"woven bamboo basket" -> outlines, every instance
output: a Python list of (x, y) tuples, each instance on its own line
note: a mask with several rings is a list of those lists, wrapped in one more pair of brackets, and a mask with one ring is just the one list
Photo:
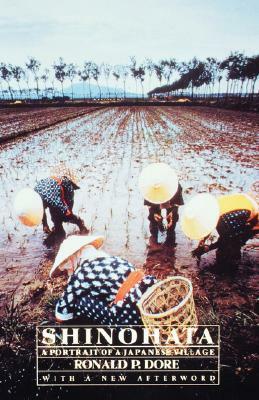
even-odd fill
[(60, 163), (52, 168), (51, 171), (50, 175), (53, 176), (55, 176), (59, 178), (66, 177), (75, 184), (78, 185), (79, 181), (75, 171), (71, 168), (67, 167), (65, 163)]
[[(154, 344), (156, 347), (175, 346), (176, 344), (171, 334), (172, 328), (177, 328), (178, 336), (182, 346), (186, 344), (186, 328), (189, 326), (196, 326), (198, 323), (193, 296), (193, 290), (191, 281), (186, 278), (179, 276), (170, 277), (153, 285), (141, 298), (138, 305), (144, 325), (148, 329)], [(154, 328), (159, 328), (160, 336), (160, 344), (158, 345), (154, 342), (152, 334), (154, 332)]]

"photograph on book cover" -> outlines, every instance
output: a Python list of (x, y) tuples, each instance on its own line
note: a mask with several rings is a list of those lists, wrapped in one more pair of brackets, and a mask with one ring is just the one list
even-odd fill
[(259, 97), (259, 3), (255, 0), (73, 0), (39, 1), (0, 0), (0, 334), (0, 395), (2, 400), (61, 399), (132, 399), (134, 395), (142, 399), (213, 400), (223, 399), (236, 400), (256, 398), (259, 363), (258, 316), (258, 255), (259, 237), (258, 210), (259, 184), (258, 169)]

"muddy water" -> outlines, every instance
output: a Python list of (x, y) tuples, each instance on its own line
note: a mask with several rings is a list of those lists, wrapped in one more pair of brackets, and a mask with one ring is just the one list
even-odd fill
[[(184, 191), (185, 202), (196, 193), (207, 191), (217, 194), (246, 190), (258, 176), (255, 166), (256, 149), (255, 143), (259, 130), (259, 117), (230, 111), (218, 112), (214, 110), (179, 107), (174, 108), (166, 107), (131, 107), (100, 110), (93, 113), (39, 132), (34, 135), (2, 145), (0, 149), (0, 180), (1, 184), (0, 201), (0, 302), (15, 290), (20, 293), (27, 282), (34, 278), (40, 263), (47, 259), (53, 259), (58, 248), (47, 248), (43, 243), (44, 235), (41, 227), (34, 229), (23, 227), (15, 218), (12, 207), (13, 199), (18, 190), (26, 186), (33, 187), (38, 179), (48, 176), (50, 168), (62, 161), (76, 169), (79, 176), (81, 189), (76, 192), (74, 211), (82, 217), (92, 232), (104, 234), (106, 238), (104, 249), (113, 254), (125, 257), (133, 263), (160, 278), (173, 274), (189, 276), (193, 280), (197, 301), (204, 299), (219, 310), (224, 306), (228, 313), (236, 310), (235, 306), (238, 302), (249, 309), (255, 306), (256, 276), (256, 239), (249, 242), (244, 248), (243, 260), (233, 278), (229, 279), (222, 275), (218, 276), (213, 269), (215, 256), (213, 252), (203, 257), (199, 267), (189, 253), (195, 244), (185, 238), (177, 226), (177, 246), (175, 251), (163, 247), (149, 248), (149, 234), (146, 211), (137, 185), (138, 177), (142, 167), (152, 161), (164, 161), (172, 165), (177, 172)], [(77, 229), (66, 224), (66, 233), (71, 233)], [(225, 288), (224, 301), (219, 295)]]

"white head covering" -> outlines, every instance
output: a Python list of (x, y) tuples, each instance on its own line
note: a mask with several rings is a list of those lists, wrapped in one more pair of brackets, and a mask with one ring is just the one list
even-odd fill
[(183, 213), (181, 219), (181, 227), (186, 236), (192, 239), (200, 240), (210, 234), (217, 224), (220, 216), (220, 211), (218, 202), (216, 198), (211, 195), (206, 193), (202, 193), (195, 196), (185, 205), (183, 209)]
[(168, 165), (164, 163), (152, 163), (143, 169), (139, 177), (139, 187), (142, 194), (145, 199), (150, 202), (154, 204), (161, 204), (166, 202), (170, 200), (174, 195), (177, 191), (178, 187), (178, 179), (176, 174), (174, 170)]
[[(58, 269), (63, 270), (72, 270), (73, 273), (75, 266), (75, 261), (77, 261), (78, 257), (81, 253), (81, 252), (86, 246), (91, 245), (97, 249), (102, 246), (104, 240), (104, 236), (97, 236), (75, 235), (71, 235), (61, 243), (59, 250), (54, 263), (49, 274), (50, 277), (53, 277)], [(70, 261), (72, 261), (70, 266), (65, 265)]]
[(14, 210), (16, 215), (22, 224), (32, 227), (38, 225), (42, 222), (43, 214), (43, 204), (42, 200), (40, 196), (37, 192), (30, 188), (25, 188), (21, 190), (16, 196), (14, 202)]

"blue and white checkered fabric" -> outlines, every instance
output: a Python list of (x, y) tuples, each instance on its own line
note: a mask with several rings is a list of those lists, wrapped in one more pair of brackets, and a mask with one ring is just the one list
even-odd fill
[(71, 210), (73, 206), (74, 192), (73, 184), (69, 179), (64, 177), (62, 180), (62, 186), (64, 190), (65, 198), (67, 205), (62, 201), (61, 190), (60, 186), (55, 179), (50, 178), (46, 178), (39, 181), (36, 185), (34, 189), (41, 197), (44, 203), (45, 207), (52, 207), (59, 210), (63, 215), (66, 215), (67, 211)]
[(156, 279), (152, 276), (146, 276), (131, 289), (124, 299), (116, 304), (111, 304), (114, 300), (119, 289), (130, 273), (135, 270), (135, 267), (127, 261), (118, 257), (102, 257), (89, 262), (87, 260), (82, 262), (71, 277), (63, 294), (56, 306), (56, 318), (63, 321), (79, 317), (86, 317), (101, 324), (122, 325), (126, 324), (133, 325), (141, 323), (141, 319), (139, 311), (136, 304), (140, 299), (147, 289), (156, 283)]

